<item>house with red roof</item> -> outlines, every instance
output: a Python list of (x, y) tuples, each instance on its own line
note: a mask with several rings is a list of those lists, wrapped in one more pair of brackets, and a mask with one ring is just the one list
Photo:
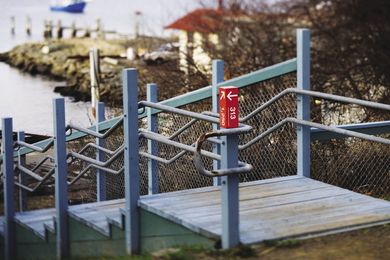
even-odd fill
[(170, 24), (165, 27), (165, 29), (171, 29), (179, 31), (180, 66), (183, 71), (188, 72), (188, 63), (190, 60), (196, 64), (202, 71), (210, 71), (211, 59), (204, 49), (204, 44), (209, 44), (220, 45), (220, 37), (219, 32), (226, 20), (233, 17), (237, 17), (238, 14), (229, 10), (225, 10), (223, 7), (223, 1), (220, 0), (218, 9), (200, 8), (189, 13)]

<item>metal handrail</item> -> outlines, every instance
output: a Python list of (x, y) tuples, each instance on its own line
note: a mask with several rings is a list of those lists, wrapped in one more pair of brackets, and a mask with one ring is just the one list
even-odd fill
[[(102, 134), (99, 133), (99, 131), (95, 131), (88, 128), (77, 126), (78, 125), (68, 124), (68, 125), (66, 129), (68, 130), (71, 129), (78, 130), (76, 131), (82, 132), (88, 135), (90, 135), (97, 138), (105, 138), (119, 126), (123, 121), (123, 115), (114, 125), (105, 132)], [(97, 127), (98, 127), (99, 123), (94, 126)]]
[[(196, 147), (193, 160), (194, 160), (195, 166), (199, 173), (207, 177), (219, 177), (231, 175), (249, 173), (253, 168), (253, 166), (247, 163), (242, 162), (238, 161), (238, 167), (231, 168), (227, 169), (221, 169), (209, 171), (205, 169), (202, 159), (201, 153), (202, 149), (201, 148), (203, 144), (208, 138), (224, 136), (230, 134), (241, 134), (246, 132), (249, 130), (245, 130), (238, 128), (233, 129), (225, 129), (219, 130), (201, 135), (198, 139), (196, 143)], [(235, 130), (227, 133), (227, 130)]]
[(104, 167), (108, 166), (111, 163), (117, 158), (124, 149), (124, 145), (122, 145), (116, 149), (113, 153), (113, 156), (112, 156), (107, 160), (104, 162), (94, 159), (91, 158), (87, 156), (72, 151), (68, 153), (68, 158), (71, 157), (76, 158), (83, 161), (97, 166)]
[[(85, 173), (90, 169), (93, 168), (104, 170), (106, 172), (114, 174), (118, 174), (123, 172), (123, 168), (117, 171), (106, 167), (116, 159), (123, 151), (124, 145), (120, 146), (117, 150), (113, 151), (100, 146), (93, 143), (87, 143), (78, 153), (72, 151), (67, 154), (67, 158), (75, 158), (89, 163), (89, 165), (85, 168), (68, 183), (70, 185), (76, 182)], [(18, 162), (17, 168), (18, 168), (21, 174), (25, 174), (29, 176), (38, 181), (38, 184), (32, 188), (26, 185), (19, 182), (20, 181), (15, 181), (15, 185), (16, 185), (23, 189), (28, 191), (33, 192), (45, 183), (46, 180), (51, 177), (54, 173), (54, 168), (50, 169), (50, 171), (45, 175), (43, 177), (37, 174), (36, 175), (36, 171), (42, 164), (48, 160), (53, 160), (52, 156), (45, 156), (33, 169), (29, 169)], [(66, 132), (70, 129), (74, 129), (80, 131), (98, 138), (105, 138), (115, 129), (122, 123), (123, 117), (114, 124), (114, 125), (103, 134), (92, 130), (76, 126), (69, 124), (66, 128)], [(83, 154), (90, 146), (98, 150), (102, 151), (112, 156), (105, 162), (101, 162), (84, 155)], [(43, 153), (47, 151), (50, 147), (54, 145), (54, 139), (53, 139), (43, 147), (39, 147), (34, 145), (29, 144), (23, 141), (16, 141), (16, 144), (20, 147), (25, 147), (38, 152)], [(97, 124), (95, 127), (99, 125)]]
[(390, 111), (390, 105), (364, 100), (331, 94), (315, 91), (304, 90), (296, 88), (288, 88), (279, 93), (256, 109), (244, 117), (239, 119), (240, 122), (244, 122), (248, 121), (248, 120), (285, 96), (292, 93), (298, 94), (330, 100), (336, 101), (344, 103), (354, 104), (367, 107), (384, 110)]
[(250, 141), (243, 145), (239, 145), (239, 150), (242, 150), (246, 149), (267, 136), (281, 127), (288, 123), (292, 123), (305, 126), (313, 127), (335, 133), (348, 136), (376, 142), (384, 144), (390, 144), (390, 140), (380, 137), (365, 134), (344, 129), (341, 129), (334, 126), (328, 126), (321, 124), (308, 121), (295, 118), (288, 117), (268, 129)]
[(43, 153), (49, 150), (54, 144), (54, 138), (53, 138), (48, 139), (51, 140), (43, 147), (39, 147), (32, 144), (27, 143), (23, 141), (16, 141), (16, 144), (20, 146), (21, 147), (25, 147), (37, 152)]

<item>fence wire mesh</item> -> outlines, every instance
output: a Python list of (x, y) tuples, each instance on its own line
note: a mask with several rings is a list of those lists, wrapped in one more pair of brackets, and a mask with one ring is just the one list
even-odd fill
[[(252, 173), (241, 176), (241, 181), (250, 181), (296, 174), (296, 137), (295, 128), (292, 124), (288, 124), (250, 147), (240, 152), (240, 160), (252, 164), (254, 168)], [(277, 94), (287, 88), (296, 86), (296, 76), (294, 72), (280, 77), (261, 82), (240, 90), (240, 117), (244, 117)], [(294, 96), (286, 96), (250, 119), (245, 123), (253, 127), (253, 131), (242, 136), (240, 142), (242, 144), (246, 143), (277, 123), (288, 117), (296, 117), (296, 104)]]
[[(327, 140), (312, 140), (311, 147), (311, 166), (312, 178), (337, 186), (365, 194), (381, 198), (390, 199), (390, 151), (388, 145), (368, 141), (356, 138), (346, 136)], [(390, 115), (382, 111), (349, 104), (342, 104), (326, 100), (312, 100), (312, 116), (314, 121), (327, 125), (333, 125), (337, 124), (341, 125), (368, 122), (382, 121), (390, 119)], [(378, 136), (389, 139), (390, 133), (376, 135)]]
[[(390, 151), (386, 145), (369, 142), (354, 138), (346, 138), (321, 141), (312, 141), (311, 148), (312, 177), (318, 180), (365, 194), (383, 198), (390, 198)], [(241, 181), (250, 181), (296, 174), (296, 130), (294, 124), (288, 124), (246, 149), (239, 152), (239, 160), (252, 164), (254, 168), (251, 173), (240, 176)], [(187, 152), (180, 158), (170, 164), (158, 163), (158, 184), (160, 192), (165, 192), (202, 187), (212, 185), (212, 179), (200, 175), (195, 168), (192, 158), (192, 153)], [(251, 85), (240, 90), (240, 117), (244, 117), (277, 94), (287, 88), (296, 86), (296, 73), (292, 73)], [(329, 102), (312, 100), (312, 117), (314, 121), (328, 125), (339, 124), (356, 123), (389, 119), (381, 114), (378, 118), (377, 113), (352, 106), (348, 108), (344, 105), (338, 106)], [(296, 100), (295, 95), (288, 95), (243, 123), (253, 126), (253, 131), (240, 137), (240, 144), (244, 144), (287, 117), (296, 117)], [(96, 170), (91, 169), (74, 185), (69, 188), (69, 199), (71, 203), (81, 203), (96, 201)], [(158, 114), (157, 126), (159, 134), (169, 137), (192, 119), (175, 114), (162, 112)], [(198, 121), (185, 131), (171, 140), (192, 146), (200, 135), (212, 131), (212, 124)], [(106, 185), (107, 199), (124, 198), (124, 174), (106, 174)], [(42, 196), (48, 201), (41, 207), (54, 206), (53, 188), (54, 178), (50, 178), (44, 186), (32, 194), (28, 194), (27, 209), (39, 208), (32, 198)], [(123, 144), (123, 127), (119, 127), (106, 138), (106, 147), (113, 152)], [(140, 188), (141, 194), (148, 194), (148, 159), (140, 155)], [(196, 112), (211, 111), (211, 98), (202, 101), (183, 106), (182, 109)], [(180, 149), (159, 143), (158, 148), (158, 155), (163, 158), (170, 159), (179, 153)], [(97, 139), (87, 136), (67, 144), (68, 150), (79, 151), (88, 143), (95, 143)], [(85, 162), (75, 159), (69, 166), (69, 182), (87, 166)], [(107, 167), (117, 170), (122, 169), (124, 162), (122, 154)], [(96, 156), (96, 148), (87, 148), (83, 154), (91, 158)], [(147, 152), (147, 140), (142, 138), (139, 142), (140, 151)], [(27, 160), (31, 168), (38, 157), (34, 154), (26, 156), (32, 160)], [(48, 162), (39, 174), (43, 176), (53, 165)], [(212, 169), (212, 160), (204, 157), (204, 164), (208, 169)], [(147, 129), (146, 118), (139, 120), (139, 127)], [(205, 143), (204, 149), (211, 152), (213, 146), (209, 143)], [(106, 153), (104, 161), (108, 160), (111, 156)], [(390, 138), (390, 134), (386, 134), (381, 137)], [(33, 185), (31, 179), (29, 185)]]
[[(311, 146), (312, 148), (312, 178), (337, 186), (361, 193), (377, 197), (386, 198), (390, 198), (390, 150), (388, 145), (371, 142), (355, 138), (346, 138), (344, 139), (335, 139), (324, 141), (314, 141)], [(389, 135), (383, 135), (384, 138), (389, 138)]]

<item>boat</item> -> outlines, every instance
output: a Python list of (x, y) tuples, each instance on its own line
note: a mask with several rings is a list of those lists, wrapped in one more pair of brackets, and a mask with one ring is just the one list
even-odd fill
[(80, 0), (65, 0), (63, 1), (54, 1), (50, 6), (50, 10), (53, 11), (57, 11), (75, 13), (82, 13), (87, 3), (86, 1)]

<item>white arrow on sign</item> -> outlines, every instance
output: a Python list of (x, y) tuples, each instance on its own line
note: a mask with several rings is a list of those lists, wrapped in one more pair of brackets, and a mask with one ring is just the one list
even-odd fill
[(220, 99), (221, 100), (225, 98), (225, 92), (222, 92)]
[(230, 91), (227, 96), (227, 98), (231, 101), (233, 97), (238, 97), (238, 95), (236, 94), (232, 94), (232, 92)]

